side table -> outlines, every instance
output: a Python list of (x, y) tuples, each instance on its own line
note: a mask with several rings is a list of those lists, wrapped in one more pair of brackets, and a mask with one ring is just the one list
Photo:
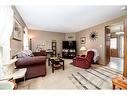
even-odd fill
[(11, 75), (5, 76), (1, 79), (0, 80), (0, 81), (4, 81), (13, 83), (14, 85), (14, 89), (13, 87), (14, 90), (17, 89), (17, 85), (15, 81), (16, 79), (23, 78), (24, 76), (24, 81), (25, 83), (25, 76), (27, 69), (28, 68), (23, 68), (21, 69), (15, 69), (16, 71)]
[(121, 89), (127, 89), (127, 79), (125, 79), (125, 78), (121, 76), (118, 76), (112, 79), (112, 85), (114, 90), (116, 86), (120, 88)]
[(16, 69), (16, 70), (13, 74), (13, 76), (12, 74), (13, 79), (17, 79), (22, 78), (24, 77), (24, 81), (25, 83), (25, 76), (27, 69), (28, 68), (23, 68), (21, 69)]

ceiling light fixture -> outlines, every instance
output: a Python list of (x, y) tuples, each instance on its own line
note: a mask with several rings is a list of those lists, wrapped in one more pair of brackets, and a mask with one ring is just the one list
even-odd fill
[(123, 32), (116, 32), (116, 35), (123, 35), (125, 33)]
[(117, 34), (115, 35), (123, 35), (124, 34), (122, 25), (120, 28), (120, 31), (115, 33)]
[(127, 6), (124, 6), (120, 9), (122, 10), (126, 10), (127, 8)]

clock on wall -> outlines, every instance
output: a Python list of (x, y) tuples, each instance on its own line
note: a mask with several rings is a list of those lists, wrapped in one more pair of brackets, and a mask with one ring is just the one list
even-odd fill
[(95, 30), (94, 32), (91, 32), (90, 35), (90, 39), (92, 40), (96, 40), (98, 38), (98, 34)]

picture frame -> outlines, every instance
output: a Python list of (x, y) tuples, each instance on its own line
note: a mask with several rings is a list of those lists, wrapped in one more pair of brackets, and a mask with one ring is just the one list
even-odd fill
[(22, 27), (19, 23), (18, 21), (14, 20), (14, 24), (13, 33), (13, 39), (20, 41), (22, 40)]
[(81, 37), (80, 40), (81, 44), (85, 44), (86, 42), (86, 37)]

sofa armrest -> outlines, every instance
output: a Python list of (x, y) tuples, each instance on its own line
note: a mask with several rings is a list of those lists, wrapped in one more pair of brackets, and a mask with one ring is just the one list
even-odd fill
[(39, 56), (37, 57), (30, 57), (22, 58), (18, 58), (17, 62), (15, 64), (16, 68), (26, 68), (28, 66), (32, 65), (43, 64), (41, 65), (46, 64), (46, 56)]

